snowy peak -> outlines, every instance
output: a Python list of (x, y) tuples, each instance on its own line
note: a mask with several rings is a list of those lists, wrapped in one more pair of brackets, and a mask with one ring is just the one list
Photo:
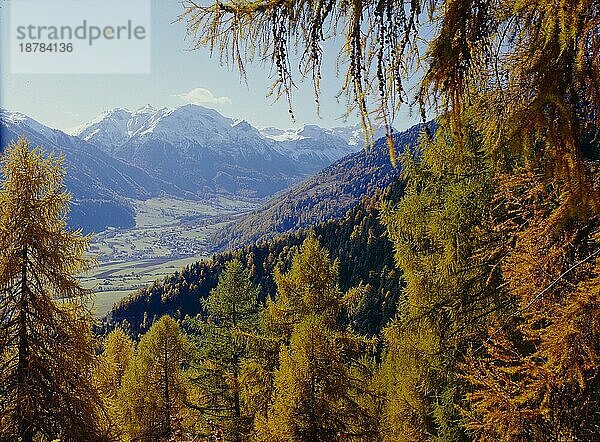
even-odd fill
[(103, 149), (113, 152), (127, 143), (136, 143), (154, 139), (163, 141), (173, 144), (186, 144), (194, 143), (207, 147), (212, 147), (225, 142), (237, 141), (241, 134), (257, 139), (261, 139), (258, 131), (245, 121), (234, 120), (223, 116), (215, 110), (196, 105), (189, 104), (175, 108), (165, 108), (157, 109), (149, 105), (134, 111), (118, 108), (104, 113), (95, 119), (73, 130), (74, 134), (94, 144)]
[(273, 127), (267, 127), (265, 128), (260, 128), (259, 132), (263, 138), (273, 140), (278, 142), (287, 141), (296, 141), (303, 138), (298, 134), (298, 130), (292, 129), (284, 130), (279, 128)]
[(281, 154), (293, 159), (306, 167), (313, 165), (319, 165), (318, 169), (324, 168), (335, 161), (358, 150), (356, 146), (349, 145), (348, 142), (336, 134), (333, 130), (320, 127), (316, 125), (307, 124), (297, 129), (290, 129), (284, 130), (272, 127), (263, 128), (259, 131), (263, 138), (275, 142), (275, 149)]
[(255, 131), (256, 129), (250, 125), (247, 121), (243, 120), (235, 120), (231, 127), (238, 131), (245, 132)]
[(23, 114), (18, 112), (9, 111), (3, 108), (0, 108), (0, 118), (3, 122), (17, 125), (25, 121), (30, 120), (30, 118)]
[(344, 139), (336, 134), (334, 130), (323, 128), (319, 126), (310, 124), (304, 124), (301, 128), (295, 129), (286, 129), (286, 130), (273, 127), (268, 127), (260, 129), (259, 131), (262, 137), (266, 139), (270, 139), (279, 142), (290, 142), (310, 139), (316, 141), (335, 142), (336, 144), (342, 142), (348, 144)]
[(159, 110), (148, 118), (145, 124), (141, 126), (138, 130), (131, 134), (130, 138), (151, 138), (158, 139), (172, 143), (186, 143), (193, 142), (203, 145), (212, 145), (225, 140), (228, 136), (234, 121), (223, 116), (214, 110), (190, 104), (175, 108), (167, 108)]
[(135, 112), (137, 114), (152, 114), (156, 112), (158, 110), (149, 104), (146, 104), (146, 105), (142, 107)]
[[(364, 147), (365, 145), (365, 136), (364, 131), (361, 125), (358, 124), (353, 126), (348, 126), (336, 127), (332, 129), (333, 133), (342, 138), (351, 146)], [(384, 126), (373, 127), (372, 139), (375, 141), (382, 137), (386, 136), (386, 130)]]
[(37, 121), (26, 115), (18, 112), (9, 111), (0, 107), (0, 121), (7, 125), (12, 125), (16, 127), (23, 127), (28, 128), (36, 132), (41, 134), (50, 140), (54, 140), (57, 130), (43, 125)]
[(152, 106), (148, 105), (135, 111), (131, 111), (127, 109), (117, 108), (103, 113), (92, 121), (71, 130), (72, 134), (94, 144), (101, 146), (106, 150), (111, 151), (126, 142), (135, 132), (139, 130), (156, 111)]
[(160, 111), (148, 104), (130, 114), (127, 121), (127, 135), (129, 139), (137, 132), (156, 114), (161, 111), (165, 111), (166, 108), (161, 109)]

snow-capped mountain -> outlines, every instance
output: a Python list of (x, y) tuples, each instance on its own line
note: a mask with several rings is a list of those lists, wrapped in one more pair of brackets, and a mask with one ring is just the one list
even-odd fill
[(191, 105), (174, 108), (165, 108), (152, 111), (149, 107), (128, 114), (118, 110), (110, 111), (87, 125), (81, 127), (77, 135), (114, 156), (142, 168), (152, 175), (200, 196), (220, 193), (262, 197), (270, 195), (286, 187), (302, 176), (295, 163), (275, 150), (272, 142), (266, 142), (254, 128), (245, 122), (227, 118), (213, 110)]
[(166, 193), (181, 197), (189, 197), (185, 192), (170, 184), (151, 176), (140, 168), (114, 158), (80, 138), (68, 135), (59, 130), (50, 128), (23, 114), (0, 109), (0, 154), (11, 142), (24, 135), (35, 146), (43, 146), (45, 150), (63, 154), (67, 171), (65, 182), (67, 188), (73, 195), (73, 202), (70, 217), (70, 224), (74, 227), (80, 227), (87, 231), (99, 231), (109, 227), (128, 227), (133, 225), (133, 213), (125, 199), (131, 198), (142, 199)]
[[(357, 124), (352, 126), (341, 126), (328, 129), (313, 125), (305, 125), (298, 129), (281, 129), (273, 127), (267, 127), (259, 130), (263, 138), (272, 140), (276, 142), (276, 149), (281, 153), (294, 159), (304, 165), (310, 170), (315, 165), (319, 167), (310, 174), (322, 169), (346, 156), (354, 153), (364, 148), (366, 140), (362, 126)], [(386, 135), (386, 129), (381, 126), (373, 129), (372, 140), (374, 141)]]
[(270, 195), (309, 175), (360, 148), (350, 145), (332, 131), (314, 126), (306, 126), (293, 132), (274, 129), (257, 129), (247, 122), (226, 117), (214, 110), (195, 105), (185, 105), (177, 108), (154, 109), (150, 105), (135, 111), (116, 109), (105, 113), (89, 123), (78, 128), (74, 134), (106, 151), (186, 190), (199, 194), (210, 192), (222, 192), (261, 197)]
[[(54, 140), (60, 131), (45, 126), (28, 116), (19, 112), (15, 112), (0, 108), (0, 122), (3, 126), (15, 128), (26, 128), (39, 134), (51, 140)], [(4, 142), (0, 148), (1, 150), (4, 146)]]
[(265, 139), (274, 141), (277, 151), (286, 156), (292, 158), (310, 173), (313, 173), (354, 152), (359, 148), (355, 145), (351, 145), (345, 140), (330, 129), (326, 129), (315, 125), (305, 125), (299, 129), (294, 130), (292, 129), (284, 130), (271, 127), (265, 128), (260, 130), (261, 136)]
[[(361, 148), (365, 147), (365, 138), (364, 131), (361, 125), (359, 124), (352, 126), (343, 126), (332, 128), (331, 131), (340, 138), (344, 139), (347, 144), (351, 146), (355, 146)], [(385, 136), (386, 136), (386, 131), (384, 126), (373, 127), (372, 140), (375, 141)]]

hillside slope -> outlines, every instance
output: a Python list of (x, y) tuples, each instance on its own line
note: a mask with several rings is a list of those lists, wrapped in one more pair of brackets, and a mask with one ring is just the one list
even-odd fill
[[(392, 167), (385, 139), (379, 139), (370, 151), (359, 151), (340, 160), (299, 184), (267, 201), (261, 208), (217, 232), (213, 240), (216, 250), (223, 250), (271, 238), (282, 233), (295, 230), (329, 220), (342, 218), (363, 196), (371, 196), (378, 190), (384, 189), (400, 175), (400, 169)], [(399, 154), (407, 148), (414, 148), (425, 126), (419, 123), (406, 131), (395, 135), (396, 148)]]
[(358, 332), (372, 335), (377, 334), (395, 312), (401, 276), (395, 267), (392, 246), (385, 234), (385, 228), (380, 224), (378, 205), (381, 200), (398, 200), (402, 193), (403, 183), (397, 180), (385, 192), (379, 191), (372, 197), (365, 198), (341, 220), (333, 220), (314, 227), (283, 235), (271, 241), (267, 241), (214, 255), (210, 260), (197, 262), (170, 276), (136, 292), (116, 305), (105, 320), (105, 327), (110, 327), (126, 321), (131, 332), (135, 334), (145, 331), (155, 318), (168, 314), (178, 317), (193, 316), (203, 313), (200, 300), (206, 297), (216, 285), (218, 278), (226, 263), (236, 257), (250, 270), (254, 283), (261, 285), (261, 296), (262, 300), (275, 294), (273, 275), (276, 265), (288, 266), (297, 248), (311, 231), (329, 251), (332, 259), (338, 259), (340, 267), (340, 288), (344, 290), (362, 283), (369, 285), (368, 295), (355, 315), (347, 319)]

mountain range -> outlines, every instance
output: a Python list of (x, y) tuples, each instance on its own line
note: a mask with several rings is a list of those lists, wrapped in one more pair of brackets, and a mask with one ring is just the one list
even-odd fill
[(105, 112), (91, 121), (71, 130), (69, 134), (46, 126), (23, 114), (0, 109), (0, 151), (23, 134), (34, 144), (64, 155), (67, 170), (66, 186), (73, 196), (70, 225), (88, 232), (99, 232), (110, 227), (122, 229), (135, 225), (134, 201), (164, 196), (188, 200), (206, 200), (219, 195), (260, 199), (272, 197), (260, 211), (217, 233), (215, 238), (218, 248), (265, 238), (273, 233), (290, 230), (329, 218), (342, 216), (362, 195), (372, 194), (374, 189), (385, 187), (396, 173), (391, 167), (386, 151), (381, 144), (376, 144), (372, 154), (365, 154), (362, 130), (356, 126), (326, 129), (313, 125), (305, 125), (297, 129), (257, 128), (244, 121), (226, 117), (214, 110), (195, 105), (157, 109), (149, 105), (133, 111), (120, 108)]
[[(62, 155), (67, 169), (65, 184), (73, 196), (69, 225), (96, 234), (98, 250), (131, 250), (124, 262), (138, 259), (137, 251), (163, 243), (185, 244), (197, 235), (203, 242), (201, 253), (218, 252), (208, 264), (198, 263), (171, 277), (173, 283), (185, 286), (178, 278), (195, 269), (211, 276), (188, 296), (182, 288), (181, 296), (165, 297), (171, 280), (155, 284), (117, 305), (109, 316), (114, 322), (127, 319), (132, 326), (140, 326), (144, 314), (169, 312), (194, 313), (197, 302), (214, 284), (222, 263), (232, 256), (274, 256), (273, 265), (304, 238), (308, 229), (313, 229), (334, 255), (343, 258), (342, 274), (349, 281), (368, 280), (377, 294), (374, 298), (377, 308), (355, 319), (371, 325), (373, 311), (386, 315), (388, 286), (398, 285), (396, 275), (389, 273), (391, 254), (389, 245), (385, 240), (373, 241), (373, 231), (383, 229), (377, 220), (377, 206), (383, 190), (397, 196), (403, 192), (403, 182), (398, 178), (402, 169), (392, 166), (385, 139), (380, 139), (369, 149), (363, 149), (362, 133), (357, 127), (325, 129), (309, 125), (296, 129), (256, 128), (244, 121), (229, 119), (212, 110), (194, 106), (157, 110), (149, 106), (134, 111), (115, 109), (76, 129), (70, 134), (45, 126), (24, 114), (0, 110), (0, 151), (20, 136), (26, 136), (32, 144)], [(118, 302), (126, 291), (122, 286), (126, 281), (107, 270), (99, 270), (104, 289), (101, 295)], [(398, 155), (412, 150), (425, 126), (417, 125), (405, 132), (393, 134)], [(222, 218), (219, 211), (214, 211), (223, 199), (234, 202), (246, 201), (253, 207), (262, 200), (263, 204), (253, 212), (238, 210)], [(177, 204), (203, 208), (202, 216), (178, 216)], [(153, 215), (146, 211), (156, 203), (156, 223), (166, 217), (176, 224), (152, 225)], [(271, 285), (271, 267), (256, 275), (260, 284)], [(387, 275), (378, 286), (372, 274)], [(148, 255), (146, 265), (152, 266), (154, 255)], [(156, 255), (156, 262), (163, 262), (165, 257)], [(371, 267), (375, 261), (378, 265), (374, 274)], [(111, 227), (117, 230), (99, 233)], [(213, 224), (205, 231), (206, 222)]]
[(360, 148), (357, 144), (352, 144), (334, 131), (308, 125), (296, 131), (284, 131), (271, 128), (259, 130), (245, 121), (228, 118), (214, 110), (195, 105), (187, 105), (176, 108), (155, 109), (149, 105), (135, 111), (117, 109), (107, 112), (90, 122), (73, 130), (74, 135), (96, 146), (109, 154), (139, 167), (158, 177), (194, 194), (221, 193), (263, 198), (281, 190)]

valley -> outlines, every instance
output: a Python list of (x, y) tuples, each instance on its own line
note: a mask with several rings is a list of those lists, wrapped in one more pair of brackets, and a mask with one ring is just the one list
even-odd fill
[[(96, 317), (104, 317), (115, 302), (195, 261), (205, 258), (215, 251), (238, 246), (331, 218), (339, 218), (364, 195), (371, 195), (376, 188), (383, 188), (395, 174), (387, 162), (387, 153), (366, 159), (361, 128), (355, 127), (323, 128), (313, 125), (284, 130), (271, 127), (259, 129), (242, 120), (226, 117), (212, 109), (189, 104), (174, 108), (155, 108), (149, 105), (133, 111), (120, 108), (107, 111), (67, 133), (48, 127), (24, 114), (0, 108), (0, 154), (10, 142), (24, 135), (35, 145), (64, 156), (66, 173), (65, 187), (73, 196), (68, 222), (70, 228), (81, 229), (84, 234), (94, 232), (89, 253), (97, 262), (96, 266), (81, 278), (81, 282), (95, 293), (94, 308)], [(351, 167), (357, 157), (361, 159), (357, 168)]]
[(232, 220), (256, 208), (259, 200), (232, 198), (224, 196), (216, 196), (203, 201), (184, 200), (168, 197), (152, 198), (144, 201), (136, 200), (129, 201), (135, 212), (135, 226), (129, 229), (119, 229), (111, 228), (93, 235), (90, 253), (97, 261), (97, 266), (80, 278), (86, 288), (93, 289), (95, 294), (94, 309), (96, 317), (102, 317), (108, 312), (114, 303), (130, 293), (209, 255), (212, 247), (208, 240), (215, 230), (222, 228)]

